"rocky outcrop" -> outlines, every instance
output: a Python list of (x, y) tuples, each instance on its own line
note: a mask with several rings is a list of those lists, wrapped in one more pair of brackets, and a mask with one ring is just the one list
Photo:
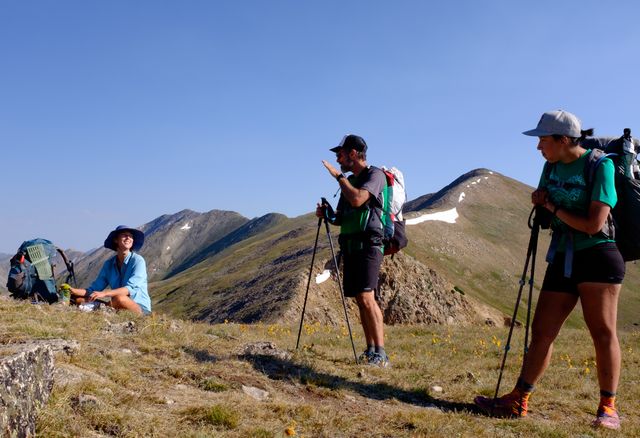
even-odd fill
[(465, 296), (455, 290), (454, 286), (431, 269), (409, 256), (399, 252), (392, 258), (386, 256), (381, 269), (379, 287), (381, 308), (383, 312), (385, 324), (394, 324), (419, 323), (447, 325), (451, 324), (466, 324), (478, 321), (478, 315), (475, 308)]
[(52, 350), (48, 345), (26, 344), (16, 344), (12, 345), (0, 346), (0, 429), (3, 436), (16, 437), (29, 437), (35, 435), (36, 414), (38, 409), (46, 403), (53, 387), (54, 359)]
[[(408, 255), (401, 252), (392, 257), (385, 256), (380, 272), (378, 301), (382, 311), (385, 324), (418, 324), (463, 325), (477, 323), (483, 323), (493, 325), (503, 325), (503, 317), (501, 313), (470, 298), (434, 270)], [(314, 284), (313, 277), (305, 315), (305, 322), (338, 325), (342, 324), (345, 319), (336, 276), (333, 275), (321, 284)], [(299, 321), (303, 306), (308, 277), (308, 273), (299, 275), (297, 287), (297, 295), (282, 319), (289, 321)], [(330, 260), (316, 263), (313, 273), (333, 269), (333, 264)], [(359, 317), (354, 300), (346, 299), (350, 319), (355, 320)]]

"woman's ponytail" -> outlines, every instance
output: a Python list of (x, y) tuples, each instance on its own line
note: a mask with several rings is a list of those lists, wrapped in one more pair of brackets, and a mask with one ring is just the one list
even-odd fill
[(581, 134), (579, 138), (573, 139), (572, 139), (574, 143), (575, 144), (579, 145), (584, 140), (588, 137), (589, 137), (593, 136), (594, 132), (594, 128), (589, 129), (580, 131)]

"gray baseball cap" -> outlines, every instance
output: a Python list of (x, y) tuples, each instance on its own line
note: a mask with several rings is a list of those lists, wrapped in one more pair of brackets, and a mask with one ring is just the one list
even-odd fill
[(581, 136), (581, 121), (573, 114), (563, 110), (556, 110), (558, 111), (545, 112), (542, 116), (536, 128), (534, 129), (523, 132), (524, 135), (542, 137), (540, 136), (563, 135), (572, 138), (577, 138)]

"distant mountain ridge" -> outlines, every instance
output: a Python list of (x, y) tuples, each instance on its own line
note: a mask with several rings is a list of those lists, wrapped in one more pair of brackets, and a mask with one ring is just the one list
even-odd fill
[[(161, 280), (191, 266), (201, 259), (200, 252), (205, 251), (217, 242), (251, 221), (235, 212), (218, 210), (201, 213), (190, 210), (183, 210), (178, 213), (163, 215), (139, 227), (145, 234), (145, 243), (140, 252), (147, 262), (148, 277), (150, 281)], [(96, 278), (104, 262), (115, 253), (107, 248), (99, 248), (90, 252), (76, 264), (76, 271), (78, 282), (86, 287), (92, 280)]]
[[(392, 264), (386, 259), (382, 281), (385, 322), (390, 323), (466, 323), (485, 320), (499, 323), (500, 315), (510, 315), (523, 266), (530, 231), (527, 227), (532, 187), (487, 169), (475, 169), (459, 177), (438, 192), (424, 195), (408, 202), (404, 208), (410, 244)], [(294, 218), (273, 212), (252, 220), (232, 211), (214, 210), (205, 213), (183, 210), (174, 214), (163, 215), (139, 227), (146, 233), (145, 245), (141, 251), (147, 262), (153, 309), (179, 317), (212, 322), (293, 321), (299, 316), (302, 306), (318, 219), (311, 213)], [(310, 320), (338, 323), (344, 318), (336, 280), (330, 279), (318, 286), (312, 281), (310, 299), (313, 304), (308, 312)], [(629, 263), (619, 310), (620, 327), (640, 324), (640, 302), (634, 294), (624, 292), (640, 288), (640, 266)], [(103, 263), (113, 252), (102, 247), (82, 255), (74, 254), (79, 287), (87, 287), (97, 275)], [(325, 230), (322, 226), (312, 280), (331, 261)], [(536, 296), (543, 278), (545, 266), (543, 256), (549, 241), (548, 233), (542, 232), (540, 238), (535, 282)], [(4, 262), (0, 259), (1, 289), (4, 285), (9, 258)], [(568, 325), (581, 325), (579, 308), (568, 321)], [(336, 251), (338, 227), (330, 227)], [(348, 299), (353, 318), (358, 318), (352, 302)], [(396, 278), (395, 271), (403, 274)]]
[(487, 169), (482, 168), (473, 170), (462, 175), (451, 183), (435, 193), (427, 194), (406, 202), (403, 210), (405, 213), (423, 210), (429, 208), (436, 208), (448, 202), (450, 197), (456, 190), (459, 185), (464, 184), (469, 180), (493, 174), (493, 172)]
[[(447, 302), (446, 297), (453, 289), (469, 300), (450, 315), (454, 322), (476, 319), (482, 315), (495, 322), (495, 314), (477, 304), (484, 303), (506, 315), (511, 314), (523, 267), (530, 231), (526, 224), (531, 209), (530, 194), (533, 188), (515, 180), (487, 169), (476, 169), (461, 176), (438, 192), (420, 197), (407, 203), (406, 216), (413, 223), (406, 227), (410, 242), (404, 252), (402, 272), (415, 272), (416, 279), (404, 274), (404, 285), (394, 292), (394, 301), (411, 307), (398, 310), (403, 317), (385, 314), (386, 322), (399, 321), (406, 323), (449, 319), (442, 316), (436, 318), (429, 304), (439, 300)], [(153, 285), (157, 308), (177, 316), (213, 322), (293, 321), (299, 315), (307, 279), (317, 221), (313, 213), (296, 218), (284, 220), (277, 225), (232, 245), (186, 270)], [(312, 280), (310, 295), (319, 300), (313, 307), (314, 319), (326, 322), (340, 322), (340, 302), (334, 300), (338, 293), (335, 281), (328, 281), (315, 287)], [(619, 312), (621, 326), (626, 327), (639, 323), (640, 303), (631, 295), (623, 295)], [(535, 283), (535, 301), (544, 275), (544, 256), (549, 240), (549, 233), (543, 232), (540, 237)], [(431, 271), (439, 280), (434, 281), (436, 297), (427, 301), (420, 300), (420, 279)], [(320, 231), (319, 250), (313, 276), (322, 272), (322, 266), (330, 260), (324, 227)], [(628, 264), (625, 288), (631, 291), (640, 285), (640, 271), (636, 264)], [(578, 309), (568, 321), (569, 325), (583, 325)], [(336, 246), (338, 228), (331, 227)], [(465, 316), (459, 313), (468, 311), (470, 303), (473, 311)]]
[(214, 255), (232, 245), (257, 234), (277, 224), (286, 219), (286, 216), (274, 213), (270, 213), (261, 217), (249, 220), (223, 237), (204, 247), (194, 252), (190, 255), (186, 255), (182, 262), (174, 265), (174, 267), (168, 271), (166, 278), (170, 277), (179, 273)]

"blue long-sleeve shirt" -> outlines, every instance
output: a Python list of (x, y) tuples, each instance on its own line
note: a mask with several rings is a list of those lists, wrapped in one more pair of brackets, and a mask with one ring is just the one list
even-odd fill
[(116, 256), (109, 259), (104, 263), (100, 272), (96, 279), (87, 290), (88, 294), (94, 291), (102, 291), (108, 286), (113, 290), (122, 287), (126, 287), (132, 300), (141, 306), (144, 313), (151, 313), (151, 301), (148, 293), (147, 284), (147, 276), (146, 263), (143, 257), (136, 253), (130, 252), (125, 259), (120, 269), (118, 269)]

